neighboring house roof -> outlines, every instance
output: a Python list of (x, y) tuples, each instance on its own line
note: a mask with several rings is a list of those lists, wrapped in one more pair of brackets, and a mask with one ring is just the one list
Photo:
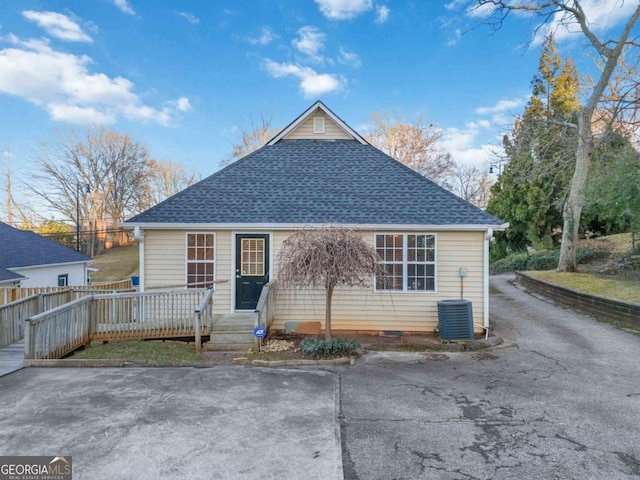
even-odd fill
[(2, 283), (10, 281), (17, 281), (26, 278), (24, 276), (11, 271), (0, 267), (0, 283)]
[[(287, 139), (288, 134), (317, 110), (327, 112), (327, 108), (319, 101), (265, 146), (126, 222), (130, 225), (150, 226), (154, 224), (254, 224), (319, 225), (330, 224), (353, 225), (411, 225), (500, 227), (503, 222), (463, 200), (365, 142), (358, 136), (350, 140)], [(348, 126), (338, 125), (344, 132), (353, 132)], [(344, 123), (331, 112), (330, 120)]]
[(0, 267), (6, 269), (66, 263), (89, 262), (91, 258), (53, 241), (31, 232), (20, 230), (0, 222)]

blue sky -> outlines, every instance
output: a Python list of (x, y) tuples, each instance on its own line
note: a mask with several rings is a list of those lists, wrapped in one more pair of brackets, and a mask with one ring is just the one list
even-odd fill
[[(486, 12), (467, 10), (468, 0), (229, 0), (196, 1), (86, 0), (79, 2), (52, 0), (3, 0), (0, 14), (0, 149), (10, 148), (14, 176), (27, 176), (38, 143), (54, 141), (59, 131), (102, 123), (147, 145), (155, 158), (175, 161), (205, 176), (216, 171), (252, 115), (257, 120), (262, 112), (273, 117), (273, 127), (283, 127), (319, 98), (354, 128), (364, 134), (374, 112), (403, 112), (408, 119), (422, 118), (444, 130), (443, 144), (457, 161), (487, 168), (504, 132), (526, 103), (539, 58), (539, 37), (530, 42), (538, 21), (514, 14), (497, 33), (482, 23)], [(599, 32), (614, 31), (636, 2), (610, 0), (582, 0)], [(560, 53), (570, 55), (585, 69), (592, 64), (581, 36), (558, 30)]]

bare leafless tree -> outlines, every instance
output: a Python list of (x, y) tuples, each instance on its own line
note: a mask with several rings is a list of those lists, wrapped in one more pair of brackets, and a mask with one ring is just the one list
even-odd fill
[(373, 131), (365, 137), (370, 143), (390, 156), (438, 184), (450, 188), (449, 179), (455, 165), (450, 155), (438, 144), (438, 140), (442, 138), (443, 132), (433, 124), (425, 125), (421, 116), (414, 122), (407, 121), (401, 113), (394, 117), (387, 112), (373, 114)]
[(299, 231), (293, 234), (284, 242), (279, 257), (279, 267), (277, 275), (277, 285), (285, 287), (324, 287), (326, 294), (325, 327), (325, 338), (331, 338), (331, 308), (333, 291), (337, 285), (356, 286), (367, 286), (375, 273), (380, 273), (379, 258), (375, 248), (369, 244), (355, 231), (337, 227), (328, 227), (320, 229)]
[(164, 161), (151, 160), (148, 164), (149, 169), (148, 178), (145, 187), (145, 194), (141, 201), (140, 210), (144, 210), (159, 203), (192, 185), (200, 179), (200, 175), (192, 172), (187, 172), (183, 166), (170, 160)]
[(482, 172), (477, 167), (462, 164), (458, 164), (455, 169), (451, 179), (452, 187), (452, 192), (467, 201), (480, 208), (486, 208), (489, 199), (492, 182), (487, 171)]
[[(27, 182), (29, 191), (42, 200), (47, 208), (46, 215), (57, 214), (73, 223), (81, 223), (83, 231), (104, 232), (107, 226), (116, 226), (128, 216), (138, 212), (139, 196), (144, 193), (144, 184), (147, 180), (149, 155), (146, 147), (127, 136), (95, 126), (88, 128), (83, 135), (75, 131), (61, 135), (55, 144), (43, 144), (35, 159), (35, 172)], [(95, 255), (95, 235), (90, 236), (91, 245), (87, 253)]]
[(241, 132), (241, 137), (239, 142), (232, 145), (233, 151), (231, 154), (220, 162), (221, 166), (226, 166), (256, 150), (263, 146), (272, 138), (279, 133), (280, 129), (275, 129), (271, 128), (273, 117), (261, 112), (259, 120), (257, 122), (252, 115), (249, 120), (249, 126), (244, 128)]
[[(515, 11), (528, 12), (540, 18), (542, 22), (540, 28), (544, 25), (552, 23), (563, 28), (569, 26), (577, 26), (597, 54), (602, 64), (600, 75), (595, 81), (590, 93), (577, 112), (577, 124), (570, 123), (566, 125), (576, 129), (578, 139), (575, 155), (575, 166), (571, 180), (569, 194), (563, 208), (563, 219), (564, 223), (558, 271), (577, 271), (576, 252), (580, 222), (585, 200), (585, 191), (589, 170), (590, 156), (594, 148), (593, 122), (595, 114), (616, 71), (619, 71), (619, 62), (625, 48), (633, 48), (637, 55), (638, 45), (636, 38), (630, 36), (640, 16), (640, 4), (632, 11), (621, 30), (617, 39), (608, 39), (598, 36), (592, 20), (587, 17), (581, 0), (525, 0), (514, 2), (499, 0), (477, 0), (477, 7), (492, 9), (493, 14), (490, 21), (495, 28), (499, 28), (510, 13)], [(617, 102), (621, 109), (628, 99), (637, 102), (637, 97), (632, 100), (631, 95)], [(623, 5), (621, 0), (619, 7)]]

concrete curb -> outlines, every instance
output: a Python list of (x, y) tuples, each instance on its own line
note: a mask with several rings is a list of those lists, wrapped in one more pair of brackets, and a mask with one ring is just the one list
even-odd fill
[(496, 346), (505, 342), (501, 337), (494, 336), (487, 339), (481, 339), (470, 341), (465, 341), (437, 344), (430, 344), (428, 349), (415, 351), (395, 350), (391, 348), (384, 350), (368, 350), (368, 352), (390, 352), (413, 353), (418, 353), (422, 354), (427, 353), (454, 353), (470, 351), (477, 351)]
[(71, 367), (75, 368), (79, 367), (86, 368), (113, 367), (123, 367), (131, 364), (127, 360), (121, 359), (42, 359), (24, 359), (24, 367), (56, 367)]
[[(334, 359), (324, 359), (316, 360), (302, 359), (280, 360), (255, 360), (251, 361), (247, 359), (245, 364), (262, 367), (300, 366), (325, 365), (334, 365), (355, 364), (355, 357), (341, 357)], [(243, 363), (241, 362), (235, 362), (236, 358), (233, 363)]]

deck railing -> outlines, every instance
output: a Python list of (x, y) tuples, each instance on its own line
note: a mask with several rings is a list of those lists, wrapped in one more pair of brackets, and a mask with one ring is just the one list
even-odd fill
[(17, 342), (23, 338), (25, 329), (24, 321), (28, 318), (50, 309), (57, 307), (70, 301), (74, 298), (74, 293), (68, 288), (64, 290), (54, 291), (48, 293), (34, 294), (16, 301), (0, 306), (0, 348), (11, 344)]
[(32, 295), (23, 299), (8, 303), (0, 307), (0, 348), (22, 340), (24, 333), (24, 320), (40, 312), (40, 303), (38, 295)]
[(25, 359), (59, 358), (79, 347), (90, 343), (91, 321), (90, 309), (92, 300), (92, 296), (86, 296), (26, 319), (25, 326)]
[(255, 321), (255, 326), (264, 326), (267, 330), (273, 321), (275, 308), (275, 299), (274, 301), (275, 287), (273, 284), (268, 283), (263, 286), (257, 305), (256, 310), (257, 315)]
[(202, 345), (202, 335), (207, 332), (211, 332), (213, 319), (212, 310), (213, 303), (212, 298), (214, 290), (211, 287), (207, 292), (201, 301), (198, 307), (194, 312), (194, 329), (195, 335), (196, 353), (200, 354)]
[(193, 313), (198, 307), (207, 290), (194, 290), (171, 292), (102, 294), (93, 295), (94, 301), (93, 312), (95, 327), (92, 335), (94, 339), (159, 338), (174, 336), (189, 336), (194, 334)]
[(199, 318), (202, 322), (197, 332), (207, 334), (211, 325), (211, 290), (195, 290), (172, 292), (140, 293), (92, 294), (75, 300), (69, 303), (29, 318), (25, 323), (25, 359), (59, 358), (84, 345), (93, 340), (105, 340), (180, 337), (194, 336), (196, 332), (194, 314), (195, 310), (202, 310)]

